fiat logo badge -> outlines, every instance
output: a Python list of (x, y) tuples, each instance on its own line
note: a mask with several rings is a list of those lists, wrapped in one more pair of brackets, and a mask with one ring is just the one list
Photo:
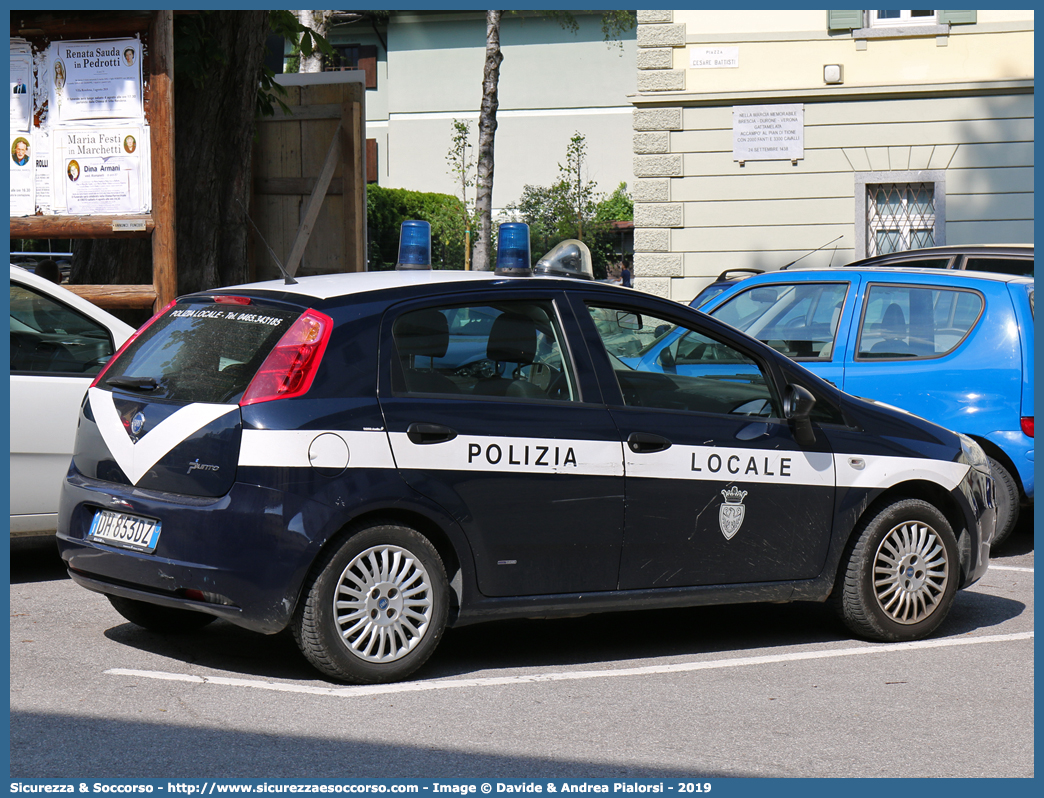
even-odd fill
[(135, 435), (139, 434), (144, 426), (145, 422), (145, 417), (143, 413), (139, 411), (132, 419), (130, 427), (130, 431)]

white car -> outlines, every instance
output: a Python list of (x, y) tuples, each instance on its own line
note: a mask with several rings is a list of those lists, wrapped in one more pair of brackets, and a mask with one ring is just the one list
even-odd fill
[(14, 265), (10, 266), (10, 533), (12, 538), (52, 534), (56, 528), (60, 489), (71, 460), (80, 404), (89, 385), (105, 363), (134, 331), (130, 325), (56, 284)]

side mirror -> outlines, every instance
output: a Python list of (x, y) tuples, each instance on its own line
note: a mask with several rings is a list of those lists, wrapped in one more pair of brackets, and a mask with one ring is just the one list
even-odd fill
[(674, 354), (671, 347), (669, 346), (663, 348), (658, 356), (658, 362), (664, 370), (669, 372), (674, 373), (676, 369), (676, 362)]
[(618, 311), (616, 315), (617, 324), (619, 328), (634, 331), (638, 331), (642, 329), (642, 317), (638, 314), (632, 313), (625, 311)]
[(815, 397), (806, 389), (799, 385), (790, 384), (786, 388), (784, 400), (784, 415), (793, 425), (796, 443), (803, 446), (809, 446), (815, 443), (815, 437), (810, 418), (810, 414), (815, 404)]

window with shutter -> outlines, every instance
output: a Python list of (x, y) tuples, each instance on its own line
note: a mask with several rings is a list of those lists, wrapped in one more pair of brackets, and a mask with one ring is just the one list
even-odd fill
[(331, 58), (324, 59), (324, 71), (353, 70), (362, 70), (365, 74), (365, 89), (377, 89), (377, 47), (372, 45), (346, 44), (334, 46), (335, 55)]
[(832, 32), (850, 31), (861, 36), (865, 33), (872, 35), (873, 30), (893, 28), (914, 28), (918, 26), (935, 26), (975, 24), (977, 20), (977, 10), (828, 10), (828, 29)]
[(864, 11), (860, 10), (840, 10), (836, 11), (828, 11), (828, 29), (832, 31), (839, 30), (851, 30), (863, 27), (864, 21)]
[(940, 24), (975, 24), (977, 21), (977, 10), (941, 10), (937, 12)]

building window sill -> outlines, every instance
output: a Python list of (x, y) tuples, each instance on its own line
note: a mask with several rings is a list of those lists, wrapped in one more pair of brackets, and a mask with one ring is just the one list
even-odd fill
[(945, 36), (950, 33), (950, 25), (918, 25), (866, 28), (854, 29), (851, 36), (856, 39), (912, 38), (917, 37), (928, 37)]

